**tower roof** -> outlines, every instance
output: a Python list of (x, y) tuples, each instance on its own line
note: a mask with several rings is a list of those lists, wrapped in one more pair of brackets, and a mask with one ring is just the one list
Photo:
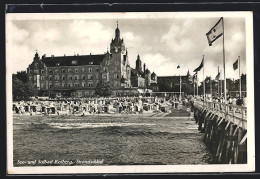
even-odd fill
[(141, 61), (140, 60), (140, 55), (138, 53), (137, 60)]
[(187, 76), (190, 76), (189, 70), (188, 68)]

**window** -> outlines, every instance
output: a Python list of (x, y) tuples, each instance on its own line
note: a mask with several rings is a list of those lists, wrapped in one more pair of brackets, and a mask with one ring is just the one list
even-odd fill
[(41, 80), (44, 80), (44, 76), (41, 76)]
[(75, 73), (78, 73), (78, 69), (75, 69)]
[(40, 70), (35, 69), (34, 72), (35, 73), (37, 73), (38, 75), (39, 71)]
[(66, 72), (65, 69), (62, 69), (62, 73), (65, 73)]
[(35, 63), (34, 66), (37, 67), (40, 65), (37, 63)]
[(62, 76), (62, 80), (65, 80), (65, 76)]
[(85, 82), (82, 82), (82, 87), (86, 87), (86, 86)]
[(81, 71), (84, 72), (85, 70), (83, 67)]
[(55, 70), (55, 73), (59, 73), (59, 70)]
[(92, 75), (88, 75), (88, 79), (91, 80), (93, 79), (93, 76)]
[(49, 84), (49, 88), (52, 88), (52, 84)]
[(89, 72), (91, 73), (92, 72), (92, 68), (89, 68)]
[(65, 83), (63, 81), (62, 83), (62, 87), (65, 87)]
[(44, 70), (41, 70), (42, 75), (44, 72)]
[(90, 87), (93, 87), (93, 83), (88, 83), (89, 88)]
[(79, 83), (75, 83), (74, 85), (75, 87), (79, 87)]
[(59, 87), (60, 85), (60, 83), (59, 82), (55, 82), (55, 87)]
[(41, 88), (44, 88), (44, 83), (41, 83)]
[(74, 76), (74, 79), (77, 80), (77, 76)]
[(96, 74), (96, 80), (100, 79), (99, 78), (99, 74)]
[(71, 80), (74, 78), (71, 76), (68, 77), (70, 81)]
[(50, 75), (49, 80), (52, 80), (52, 76), (51, 77)]
[(104, 68), (104, 72), (107, 72), (107, 70), (108, 69)]
[(72, 65), (76, 65), (77, 63), (76, 59), (75, 61), (74, 59), (72, 62)]
[(68, 87), (71, 87), (71, 83), (68, 83)]
[(82, 79), (85, 80), (85, 76), (83, 74)]
[(59, 80), (59, 76), (57, 75), (55, 75), (55, 80)]
[(49, 73), (52, 73), (52, 70), (49, 70)]
[(96, 69), (97, 73), (99, 70), (97, 67)]
[(71, 73), (73, 71), (70, 69), (68, 69), (68, 72)]

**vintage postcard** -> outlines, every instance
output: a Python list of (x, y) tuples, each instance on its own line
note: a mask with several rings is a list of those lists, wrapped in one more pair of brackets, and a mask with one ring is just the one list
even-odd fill
[(8, 142), (7, 147), (8, 160), (7, 165), (7, 174), (30, 174), (141, 173), (210, 172), (251, 172), (255, 171), (254, 98), (253, 16), (252, 12), (129, 12), (125, 13), (47, 13), (43, 14), (13, 13), (6, 13), (6, 31), (7, 131)]

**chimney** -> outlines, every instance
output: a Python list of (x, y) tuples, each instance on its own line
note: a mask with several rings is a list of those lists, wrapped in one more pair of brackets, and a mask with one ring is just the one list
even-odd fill
[(63, 55), (66, 56), (66, 54)]
[(90, 54), (91, 56), (91, 53)]
[(51, 55), (52, 59), (54, 56), (55, 55)]
[(76, 55), (79, 56), (79, 54)]

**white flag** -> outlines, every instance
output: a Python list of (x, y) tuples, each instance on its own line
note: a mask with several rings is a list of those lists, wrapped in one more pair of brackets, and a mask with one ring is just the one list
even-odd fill
[(221, 17), (217, 23), (213, 27), (206, 35), (208, 40), (209, 46), (212, 46), (212, 43), (216, 40), (223, 35), (223, 24), (222, 26), (223, 17)]

